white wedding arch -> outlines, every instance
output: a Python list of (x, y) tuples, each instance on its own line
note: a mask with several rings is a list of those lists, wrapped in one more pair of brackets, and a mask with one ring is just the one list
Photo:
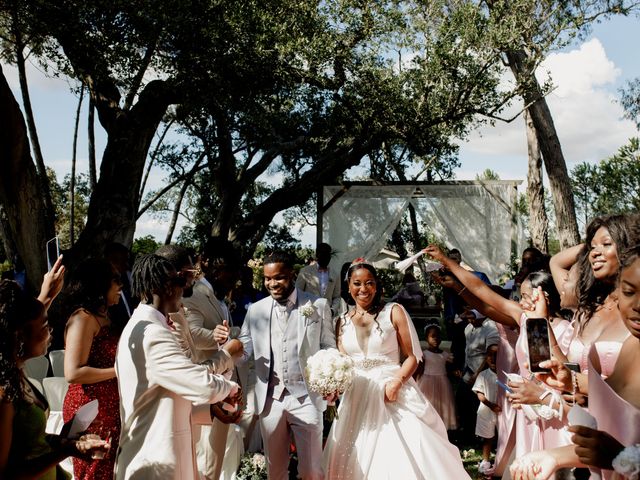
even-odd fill
[(506, 269), (512, 254), (518, 255), (526, 247), (524, 232), (516, 210), (517, 188), (521, 181), (513, 180), (476, 180), (408, 183), (396, 182), (345, 182), (339, 185), (325, 185), (318, 194), (318, 218), (317, 241), (329, 243), (336, 252), (331, 265), (339, 269), (343, 263), (359, 257), (372, 258), (384, 247), (389, 237), (400, 221), (408, 206), (413, 204), (419, 221), (427, 225), (430, 231), (449, 248), (459, 248), (465, 262), (474, 269), (485, 272), (494, 283)]

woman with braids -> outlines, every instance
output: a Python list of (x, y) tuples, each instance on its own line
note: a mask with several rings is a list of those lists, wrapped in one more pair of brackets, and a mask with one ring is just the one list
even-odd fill
[(173, 331), (173, 325), (169, 320), (169, 314), (179, 311), (184, 288), (187, 284), (187, 278), (179, 275), (174, 266), (165, 258), (153, 254), (140, 256), (135, 262), (132, 272), (132, 290), (141, 300), (124, 329), (119, 340), (115, 366), (120, 394), (120, 409), (122, 425), (114, 478), (118, 480), (131, 479), (194, 480), (198, 478), (192, 439), (192, 424), (212, 424), (211, 404), (223, 400), (235, 407), (243, 400), (237, 396), (238, 385), (210, 372), (208, 366), (195, 364), (185, 355)]
[(415, 479), (433, 478), (444, 479), (460, 479), (469, 478), (463, 467), (458, 449), (449, 443), (445, 426), (434, 408), (426, 399), (412, 377), (422, 354), (414, 326), (403, 307), (395, 303), (384, 304), (381, 299), (382, 290), (375, 268), (360, 258), (349, 269), (347, 273), (350, 294), (355, 301), (355, 306), (339, 318), (336, 336), (339, 350), (355, 360), (355, 378), (350, 388), (345, 393), (339, 408), (339, 420), (334, 423), (325, 447), (325, 470), (327, 479), (385, 479), (392, 478)]
[(65, 349), (64, 370), (65, 376), (70, 385), (64, 401), (63, 410), (63, 417), (66, 422), (73, 418), (78, 409), (96, 398), (99, 405), (99, 413), (88, 431), (110, 437), (113, 449), (103, 459), (87, 461), (79, 458), (73, 460), (74, 478), (78, 480), (103, 479), (111, 479), (120, 431), (119, 398), (114, 365), (117, 346), (120, 332), (112, 323), (108, 313), (108, 308), (119, 303), (122, 284), (119, 273), (105, 260), (89, 259), (79, 264), (71, 274), (63, 294), (65, 314), (68, 319), (65, 329)]
[(61, 289), (64, 270), (59, 259), (50, 272), (46, 274), (39, 299), (34, 299), (25, 294), (15, 281), (0, 281), (0, 478), (14, 478), (54, 480), (71, 477), (57, 464), (70, 455), (90, 458), (94, 454), (104, 454), (109, 448), (108, 443), (93, 435), (86, 435), (75, 441), (56, 435), (46, 435), (45, 430), (49, 409), (46, 399), (26, 378), (23, 368), (26, 360), (45, 354), (51, 339), (46, 313), (48, 307)]

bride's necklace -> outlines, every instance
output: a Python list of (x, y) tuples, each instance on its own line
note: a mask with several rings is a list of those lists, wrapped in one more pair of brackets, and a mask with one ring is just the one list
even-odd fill
[(363, 316), (368, 313), (369, 313), (368, 311), (363, 309), (358, 309), (356, 306), (355, 310), (356, 314)]

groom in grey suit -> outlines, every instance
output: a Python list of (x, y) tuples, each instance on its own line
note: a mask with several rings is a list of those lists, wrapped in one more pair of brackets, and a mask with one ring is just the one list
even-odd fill
[(271, 295), (251, 305), (248, 309), (239, 339), (243, 342), (245, 359), (253, 354), (255, 359), (256, 383), (255, 390), (256, 402), (267, 462), (269, 480), (288, 480), (289, 440), (292, 433), (298, 454), (298, 475), (305, 480), (320, 480), (324, 478), (322, 467), (322, 413), (325, 407), (323, 399), (318, 395), (308, 391), (304, 375), (307, 359), (321, 349), (335, 347), (335, 334), (329, 306), (326, 300), (296, 289), (294, 279), (293, 260), (286, 254), (277, 251), (264, 258), (264, 284)]

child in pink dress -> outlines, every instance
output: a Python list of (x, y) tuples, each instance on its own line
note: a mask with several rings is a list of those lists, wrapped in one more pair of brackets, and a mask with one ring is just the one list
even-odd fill
[(439, 348), (441, 341), (440, 329), (438, 325), (428, 325), (425, 330), (426, 341), (428, 345), (426, 350), (423, 351), (425, 365), (424, 370), (424, 374), (419, 378), (418, 383), (420, 389), (439, 414), (445, 425), (448, 431), (457, 429), (457, 424), (455, 406), (452, 386), (447, 376), (446, 367), (446, 363), (453, 363), (453, 356), (449, 353), (444, 351)]

